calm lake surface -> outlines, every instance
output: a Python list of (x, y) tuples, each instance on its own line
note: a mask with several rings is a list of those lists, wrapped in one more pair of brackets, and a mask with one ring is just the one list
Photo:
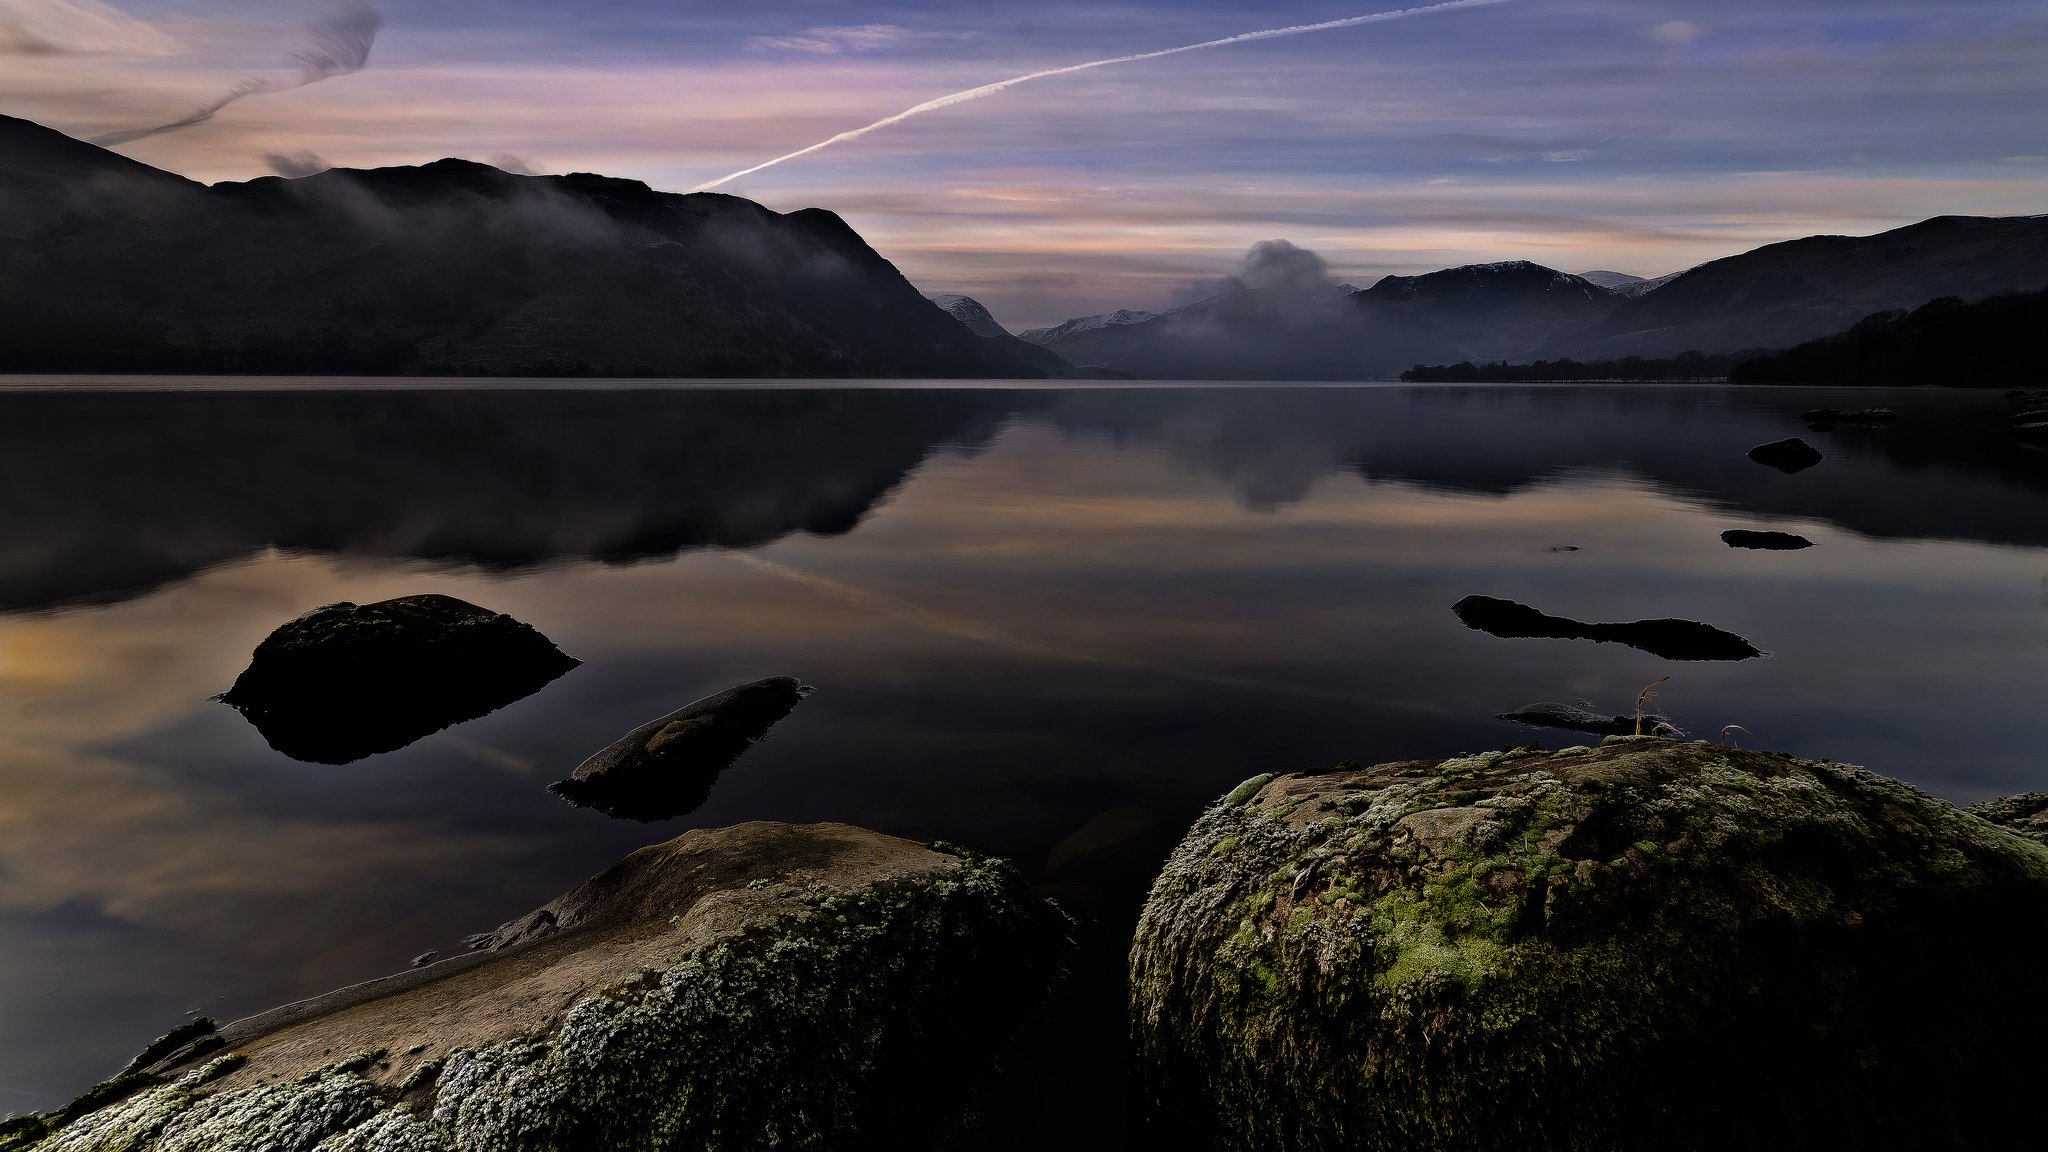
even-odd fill
[[(60, 1104), (191, 1013), (228, 1019), (391, 971), (544, 903), (638, 846), (741, 820), (842, 821), (1009, 856), (1081, 920), (1072, 980), (1012, 1054), (969, 1148), (1115, 1148), (1122, 1142), (1122, 953), (1150, 874), (1206, 802), (1260, 771), (1597, 739), (1492, 718), (1538, 700), (1629, 712), (1638, 689), (1667, 673), (1660, 706), (1695, 736), (1741, 724), (1745, 743), (1868, 765), (1960, 802), (2048, 786), (2048, 456), (2013, 441), (1997, 393), (1650, 387), (449, 387), (85, 389), (0, 381), (0, 1114)], [(585, 664), (534, 696), (391, 753), (337, 767), (288, 760), (212, 695), (226, 688), (268, 631), (314, 606), (423, 592), (448, 593), (527, 620)], [(568, 807), (544, 786), (635, 725), (730, 684), (782, 673), (818, 688), (685, 819), (643, 826)], [(1584, 621), (1676, 616), (1713, 622), (1773, 654), (1741, 663), (1675, 663), (1611, 643), (1498, 639), (1463, 627), (1450, 606), (1468, 593), (1506, 597)], [(1788, 476), (1746, 460), (1748, 447), (1794, 434), (1827, 453), (1821, 466)], [(1801, 409), (1884, 404), (1902, 415), (1893, 427), (1806, 431)], [(1730, 549), (1718, 535), (1733, 527), (1799, 533), (1817, 545), (1795, 553)]]

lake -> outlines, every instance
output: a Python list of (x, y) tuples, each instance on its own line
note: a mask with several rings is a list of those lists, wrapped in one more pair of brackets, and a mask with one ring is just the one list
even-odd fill
[[(842, 821), (1007, 856), (1078, 919), (1073, 976), (1009, 1056), (970, 1148), (1116, 1148), (1122, 1143), (1122, 956), (1150, 875), (1206, 802), (1261, 771), (1598, 739), (1493, 718), (1538, 700), (1631, 712), (1639, 689), (1665, 675), (1656, 706), (1690, 734), (1861, 764), (1962, 802), (2048, 785), (2048, 457), (2013, 440), (1997, 393), (1642, 386), (687, 386), (555, 384), (40, 382), (0, 381), (0, 1113), (53, 1107), (192, 1013), (227, 1019), (385, 973), (540, 905), (638, 846), (740, 820)], [(530, 622), (584, 664), (531, 697), (393, 752), (339, 766), (292, 761), (216, 702), (271, 629), (318, 604), (449, 593)], [(740, 681), (781, 673), (817, 689), (685, 819), (642, 825), (567, 806), (544, 786), (637, 724)], [(1498, 638), (1464, 627), (1450, 606), (1478, 593), (1588, 622), (1674, 617), (1712, 622), (1771, 654), (1742, 662), (1675, 662), (1608, 642)], [(1823, 464), (1788, 475), (1745, 459), (1749, 447), (1795, 434), (1822, 449)], [(1894, 426), (1807, 431), (1802, 409), (1884, 405), (1901, 414)], [(1730, 548), (1726, 529), (1797, 532), (1816, 546), (1792, 552)]]

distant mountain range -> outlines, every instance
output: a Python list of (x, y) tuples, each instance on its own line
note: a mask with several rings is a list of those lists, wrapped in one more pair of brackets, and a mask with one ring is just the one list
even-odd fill
[(818, 208), (780, 214), (734, 196), (660, 193), (639, 182), (586, 174), (529, 177), (462, 160), (202, 186), (32, 123), (0, 119), (0, 371), (805, 377), (1387, 379), (1416, 364), (1573, 358), (1586, 361), (1787, 347), (1842, 331), (1867, 315), (1952, 296), (1967, 300), (2048, 286), (2048, 217), (1942, 217), (1870, 237), (1813, 237), (1776, 244), (1653, 280), (1605, 270), (1575, 275), (1523, 261), (1471, 265), (1357, 287), (1337, 282), (1314, 254), (1269, 241), (1275, 273), (1229, 279), (1199, 301), (1158, 313), (1126, 309), (1012, 335), (969, 296), (924, 296), (836, 215)]
[(1604, 270), (1576, 276), (1525, 261), (1470, 265), (1418, 276), (1389, 276), (1363, 290), (1288, 297), (1244, 286), (1160, 315), (1132, 311), (1082, 318), (1020, 335), (1071, 360), (1146, 375), (1189, 377), (1355, 378), (1392, 375), (1409, 365), (1442, 361), (1610, 360), (1789, 346), (1839, 332), (1872, 312), (1913, 308), (1943, 295), (1971, 300), (2048, 285), (2048, 216), (1984, 218), (1950, 216), (1867, 237), (1814, 237), (1773, 245), (1652, 280)]
[(1044, 378), (1057, 356), (1014, 340), (979, 337), (925, 298), (836, 215), (816, 208), (781, 215), (734, 196), (661, 194), (638, 182), (592, 175), (524, 176), (465, 161), (202, 186), (17, 118), (0, 120), (0, 371), (242, 373)]

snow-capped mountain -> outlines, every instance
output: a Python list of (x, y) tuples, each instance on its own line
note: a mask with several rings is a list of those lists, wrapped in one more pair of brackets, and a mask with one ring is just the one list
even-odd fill
[(1005, 336), (1012, 335), (996, 321), (988, 309), (974, 298), (965, 295), (940, 293), (927, 295), (927, 299), (958, 320), (976, 335), (986, 337)]
[(1055, 327), (1033, 329), (1018, 333), (1019, 338), (1035, 344), (1045, 345), (1080, 334), (1106, 328), (1140, 324), (1157, 318), (1161, 314), (1142, 310), (1122, 309), (1114, 312), (1070, 319)]

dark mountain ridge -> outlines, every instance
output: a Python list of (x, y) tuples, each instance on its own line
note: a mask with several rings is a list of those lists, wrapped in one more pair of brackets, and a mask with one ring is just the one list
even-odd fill
[(236, 373), (1044, 378), (1045, 370), (970, 332), (929, 301), (837, 215), (818, 208), (780, 214), (734, 196), (660, 193), (637, 181), (592, 175), (526, 176), (463, 160), (201, 186), (28, 123), (0, 117), (0, 219), (9, 220), (0, 249), (0, 306), (13, 320), (0, 335), (0, 370)]

